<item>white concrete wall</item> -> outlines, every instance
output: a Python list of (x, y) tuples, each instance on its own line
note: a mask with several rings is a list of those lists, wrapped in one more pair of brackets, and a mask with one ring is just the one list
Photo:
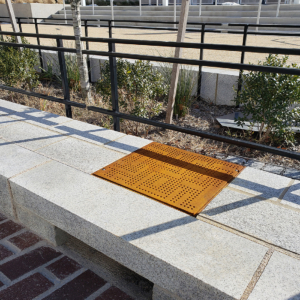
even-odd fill
[[(63, 4), (52, 4), (30, 3), (14, 3), (13, 7), (16, 17), (29, 18), (48, 18), (53, 14), (58, 13), (56, 12), (63, 9)], [(9, 17), (8, 12), (5, 4), (0, 4), (0, 17)], [(2, 18), (1, 21), (3, 21)]]

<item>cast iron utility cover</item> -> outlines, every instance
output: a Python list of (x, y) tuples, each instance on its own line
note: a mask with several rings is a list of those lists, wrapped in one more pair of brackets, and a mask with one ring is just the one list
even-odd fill
[(159, 143), (154, 142), (93, 173), (94, 175), (105, 179), (177, 208), (190, 214), (195, 215), (202, 211), (210, 201), (240, 173), (245, 168), (239, 165), (216, 159), (179, 149)]

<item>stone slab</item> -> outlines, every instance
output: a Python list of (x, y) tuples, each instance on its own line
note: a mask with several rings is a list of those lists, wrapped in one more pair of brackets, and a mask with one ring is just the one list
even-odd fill
[(184, 299), (232, 299), (241, 297), (268, 248), (196, 219), (165, 205), (121, 187), (66, 166), (57, 162), (51, 162), (11, 179), (11, 186), (16, 203), (23, 206), (48, 222), (77, 238), (144, 277)]
[(42, 154), (48, 157), (56, 160), (90, 174), (116, 161), (124, 156), (122, 153), (115, 151), (80, 140), (73, 138), (69, 138), (37, 150), (37, 152)]
[(169, 291), (166, 290), (155, 284), (153, 287), (153, 289), (152, 300), (183, 300), (183, 299), (178, 297), (178, 296), (174, 294)]
[(288, 190), (284, 196), (281, 202), (283, 204), (285, 204), (291, 206), (300, 210), (300, 181), (296, 180), (295, 181), (292, 185)]
[(0, 99), (0, 112), (10, 115), (19, 115), (16, 113), (24, 113), (35, 112), (39, 112), (39, 110), (23, 105), (18, 104), (10, 101)]
[(229, 156), (227, 157), (223, 160), (233, 163), (243, 165), (245, 165), (246, 161), (245, 159), (240, 157), (234, 156)]
[(107, 148), (127, 154), (131, 153), (147, 145), (153, 141), (149, 140), (134, 136), (130, 135), (127, 135), (115, 141), (107, 144), (106, 146)]
[(57, 246), (64, 244), (68, 240), (68, 236), (65, 232), (58, 228), (54, 226), (45, 220), (30, 211), (19, 205), (16, 205), (16, 211), (18, 220), (20, 223), (36, 233), (41, 237), (51, 243), (52, 245)]
[(50, 144), (63, 140), (67, 137), (56, 132), (52, 131), (36, 126), (29, 124), (25, 122), (19, 122), (6, 127), (0, 128), (0, 136), (4, 139), (15, 143), (20, 146), (24, 147), (31, 150), (35, 150)]
[[(252, 115), (249, 115), (248, 120), (244, 122), (244, 126), (239, 126), (236, 121), (239, 117), (244, 117), (244, 114), (241, 112), (235, 112), (230, 114), (222, 116), (216, 118), (220, 125), (224, 127), (228, 127), (236, 129), (247, 130), (256, 131), (257, 133), (260, 129), (260, 123), (257, 123), (252, 126), (251, 124), (252, 120), (251, 121)], [(219, 88), (218, 90), (218, 95), (217, 99), (216, 104), (222, 105), (226, 104), (227, 105), (234, 105), (234, 102), (231, 101), (230, 97), (235, 96), (231, 93), (233, 92), (228, 91), (227, 92), (222, 89), (220, 89), (222, 92), (220, 97), (219, 95)], [(291, 130), (297, 133), (299, 133), (300, 131), (300, 127), (291, 127)], [(220, 74), (219, 77), (220, 79)]]
[(98, 126), (82, 122), (75, 120), (72, 121), (58, 126), (55, 126), (54, 130), (56, 130), (61, 133), (86, 141), (99, 145), (103, 145), (122, 137), (126, 135), (123, 133), (111, 130)]
[(277, 300), (287, 299), (290, 300), (300, 300), (300, 261), (298, 260), (278, 252), (274, 252), (269, 262), (260, 278), (251, 294), (248, 299), (251, 300), (270, 300), (268, 299)]
[(297, 179), (299, 180), (300, 178), (300, 170), (289, 168), (288, 168), (284, 171), (283, 175), (290, 178)]
[(284, 168), (279, 166), (267, 164), (262, 168), (262, 170), (272, 173), (280, 175), (283, 173)]
[(17, 120), (21, 120), (31, 124), (47, 128), (48, 127), (56, 126), (60, 124), (72, 121), (72, 119), (47, 112), (21, 105), (9, 101), (1, 100), (0, 98), (0, 112), (7, 113), (12, 118)]
[(258, 237), (258, 238), (283, 248), (300, 254), (300, 210), (299, 212), (277, 205), (271, 201), (266, 201), (237, 192), (225, 188), (219, 195), (214, 198), (201, 214), (220, 223), (231, 227), (245, 233)]
[(43, 163), (49, 160), (43, 156), (18, 146), (14, 144), (10, 144), (2, 139), (0, 139), (0, 210), (5, 214), (15, 219), (15, 216), (12, 201), (10, 193), (10, 189), (8, 184), (7, 179)]
[(249, 159), (251, 160), (248, 160), (245, 164), (245, 166), (257, 169), (262, 169), (264, 166), (266, 164), (255, 160)]
[(19, 122), (18, 120), (11, 118), (6, 115), (2, 114), (4, 115), (0, 115), (0, 128), (3, 127), (8, 126), (14, 123)]
[(277, 200), (277, 199), (288, 185), (291, 179), (285, 177), (249, 167), (246, 167), (237, 178), (235, 178), (229, 186), (249, 193), (273, 200)]

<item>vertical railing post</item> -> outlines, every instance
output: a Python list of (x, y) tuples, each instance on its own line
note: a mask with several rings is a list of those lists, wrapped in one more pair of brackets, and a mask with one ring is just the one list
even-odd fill
[(21, 18), (17, 18), (19, 26), (19, 29), (21, 33), (22, 31)]
[[(44, 69), (42, 54), (41, 49), (39, 49), (40, 64), (41, 66), (41, 72), (43, 72), (43, 67)], [(34, 18), (35, 28), (36, 34), (39, 34), (37, 19), (38, 18)], [(37, 43), (40, 47), (40, 39), (41, 38), (37, 37)]]
[[(87, 62), (88, 72), (89, 82), (91, 82), (91, 67), (90, 58), (88, 54), (87, 56)], [(85, 36), (86, 37), (88, 37), (88, 26), (87, 24), (88, 20), (84, 20)], [(90, 42), (86, 41), (86, 50), (89, 50), (89, 43)]]
[[(197, 94), (197, 98), (199, 101), (200, 97), (201, 91), (202, 73), (202, 65), (200, 65), (199, 68), (198, 79)], [(202, 24), (201, 33), (201, 44), (205, 43), (204, 42), (205, 30), (205, 24)], [(204, 60), (203, 59), (203, 48), (201, 48), (200, 51), (200, 61)]]
[[(246, 46), (247, 38), (248, 29), (249, 25), (247, 24), (244, 25), (243, 42), (243, 46)], [(242, 86), (242, 70), (239, 71), (238, 88), (237, 93), (239, 94), (241, 90)], [(244, 64), (245, 55), (245, 51), (242, 51), (241, 54), (241, 59), (240, 63), (243, 64)], [(237, 102), (237, 106), (239, 105)]]
[[(111, 93), (112, 107), (114, 112), (119, 112), (118, 96), (117, 75), (117, 70), (116, 57), (109, 56), (109, 61), (110, 69), (111, 89)], [(113, 117), (114, 125), (114, 130), (116, 131), (120, 131), (120, 121), (119, 117), (115, 116)], [(109, 52), (115, 52), (115, 43), (109, 42)], [(109, 37), (111, 40), (112, 36), (112, 32), (111, 19), (109, 22)]]
[[(60, 51), (58, 51), (58, 55), (60, 68), (62, 83), (63, 90), (64, 96), (64, 100), (66, 101), (70, 101), (70, 95), (68, 82), (66, 66), (64, 52)], [(71, 105), (67, 104), (65, 104), (65, 107), (66, 115), (68, 118), (72, 118), (72, 109)], [(62, 39), (57, 39), (57, 47), (63, 48), (63, 43)]]

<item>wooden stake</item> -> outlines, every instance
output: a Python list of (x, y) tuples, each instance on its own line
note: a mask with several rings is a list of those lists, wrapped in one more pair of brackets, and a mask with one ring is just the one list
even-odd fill
[[(17, 33), (19, 32), (19, 28), (18, 28), (14, 12), (12, 5), (11, 0), (6, 0), (6, 4), (9, 15), (13, 29), (14, 32)], [(20, 44), (22, 44), (22, 42), (20, 36), (16, 36), (16, 42)]]
[[(168, 102), (166, 119), (165, 121), (170, 124), (172, 123), (173, 111), (175, 100), (178, 81), (179, 75), (180, 65), (175, 63), (174, 62), (171, 77), (171, 83)], [(177, 41), (178, 42), (184, 42), (185, 35), (187, 23), (189, 8), (189, 4), (190, 0), (182, 0), (181, 11), (178, 30)], [(180, 58), (182, 53), (182, 48), (176, 46), (175, 51), (175, 58)]]

